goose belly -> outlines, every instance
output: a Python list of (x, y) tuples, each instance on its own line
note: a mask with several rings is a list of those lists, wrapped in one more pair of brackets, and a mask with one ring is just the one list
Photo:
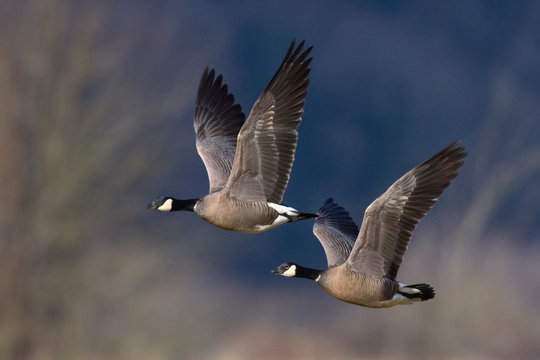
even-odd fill
[(286, 217), (279, 214), (265, 203), (259, 203), (235, 201), (212, 202), (204, 205), (200, 208), (196, 208), (195, 211), (200, 217), (212, 224), (223, 229), (248, 233), (257, 233), (266, 231), (289, 221)]
[(327, 293), (336, 298), (345, 302), (362, 306), (376, 308), (390, 307), (398, 304), (402, 304), (404, 300), (410, 300), (397, 293), (398, 283), (388, 279), (359, 274), (348, 274), (344, 271), (339, 271), (341, 274), (333, 279), (327, 279), (321, 278), (319, 284)]

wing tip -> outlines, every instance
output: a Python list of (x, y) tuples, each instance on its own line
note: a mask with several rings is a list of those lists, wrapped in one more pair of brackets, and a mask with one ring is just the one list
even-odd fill
[(333, 198), (330, 197), (326, 199), (324, 204), (318, 209), (317, 214), (318, 216), (316, 222), (317, 226), (327, 226), (335, 228), (342, 232), (355, 238), (357, 237), (359, 231), (358, 227), (347, 210), (339, 204), (335, 203)]

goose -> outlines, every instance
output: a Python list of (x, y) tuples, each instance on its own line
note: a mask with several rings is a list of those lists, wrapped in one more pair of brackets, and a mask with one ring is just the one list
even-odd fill
[(430, 285), (423, 283), (408, 285), (397, 281), (396, 277), (412, 234), (418, 223), (437, 201), (440, 195), (457, 175), (457, 171), (463, 164), (462, 160), (467, 154), (459, 141), (452, 144), (408, 172), (393, 184), (366, 209), (360, 231), (348, 212), (329, 198), (318, 211), (318, 217), (314, 224), (313, 231), (323, 247), (327, 257), (328, 269), (322, 270), (307, 268), (291, 262), (284, 263), (271, 272), (287, 277), (298, 277), (314, 280), (322, 289), (335, 298), (350, 303), (367, 307), (382, 308), (432, 299), (436, 294)]
[(305, 41), (296, 46), (294, 39), (277, 71), (254, 105), (246, 121), (239, 104), (235, 104), (234, 96), (228, 92), (228, 86), (222, 83), (222, 75), (215, 77), (215, 71), (207, 68), (203, 72), (197, 94), (194, 118), (197, 151), (206, 168), (210, 186), (208, 195), (195, 199), (181, 200), (168, 196), (162, 196), (149, 204), (148, 208), (163, 211), (192, 211), (208, 222), (222, 229), (251, 233), (263, 232), (285, 223), (316, 217), (316, 214), (302, 212), (281, 204), (291, 171), (298, 139), (297, 128), (300, 124), (309, 82), (310, 65), (312, 58), (308, 58), (312, 46), (302, 52)]

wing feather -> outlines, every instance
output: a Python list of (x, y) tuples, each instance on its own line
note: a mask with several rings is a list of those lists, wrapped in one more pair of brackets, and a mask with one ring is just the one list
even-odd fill
[[(307, 49), (301, 53), (304, 45), (304, 40), (296, 48), (294, 40), (290, 46), (288, 51), (277, 71), (263, 92), (255, 103), (248, 118), (239, 133), (236, 153), (232, 171), (227, 187), (231, 195), (242, 200), (253, 201), (265, 200), (277, 204), (281, 203), (285, 189), (288, 183), (293, 162), (298, 138), (297, 128), (300, 123), (308, 87), (311, 58), (307, 59), (312, 47)], [(241, 189), (240, 184), (251, 183), (251, 193)]]
[(457, 171), (463, 164), (462, 160), (467, 154), (464, 147), (460, 146), (460, 142), (455, 142), (411, 170), (398, 180), (366, 209), (358, 238), (347, 261), (349, 266), (359, 272), (363, 272), (395, 279), (412, 234), (419, 222), (437, 201), (440, 195), (457, 175)]
[(356, 238), (358, 234), (358, 227), (345, 209), (334, 202), (330, 197), (317, 212), (318, 216), (313, 227), (313, 231), (323, 247), (327, 258), (328, 267), (340, 265), (346, 261), (353, 247)]
[(215, 77), (215, 71), (206, 67), (202, 75), (197, 95), (194, 118), (194, 127), (196, 135), (196, 145), (198, 153), (206, 168), (209, 179), (210, 192), (220, 191), (226, 184), (232, 168), (236, 148), (237, 136), (245, 120), (245, 116), (239, 104), (235, 104), (234, 96), (228, 92), (227, 84), (222, 84), (222, 75)]

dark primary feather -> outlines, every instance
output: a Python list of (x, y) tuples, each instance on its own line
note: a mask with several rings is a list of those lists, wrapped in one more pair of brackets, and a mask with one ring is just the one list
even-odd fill
[(233, 163), (237, 140), (237, 136), (245, 120), (245, 116), (239, 104), (235, 104), (234, 96), (228, 92), (227, 84), (222, 84), (222, 74), (215, 78), (215, 69), (209, 70), (207, 66), (201, 78), (197, 95), (194, 118), (194, 127), (196, 134), (196, 144), (198, 153), (205, 165), (208, 174), (211, 193), (222, 189), (228, 180)]
[(333, 202), (333, 198), (329, 198), (317, 212), (318, 216), (313, 227), (313, 232), (319, 240), (325, 251), (327, 259), (328, 267), (340, 265), (346, 261), (353, 246), (359, 230), (357, 226), (349, 214), (344, 208)]
[(366, 210), (358, 238), (348, 260), (349, 265), (357, 271), (369, 273), (394, 279), (401, 264), (411, 236), (418, 223), (434, 205), (440, 195), (457, 175), (457, 171), (463, 164), (462, 160), (467, 154), (464, 147), (459, 146), (460, 142), (455, 142), (432, 157), (414, 168), (398, 180), (383, 194), (372, 203)]
[(231, 194), (235, 197), (244, 200), (264, 200), (275, 203), (281, 203), (285, 189), (287, 185), (292, 167), (298, 137), (297, 128), (301, 121), (309, 81), (307, 77), (310, 71), (310, 64), (312, 59), (307, 57), (311, 51), (311, 47), (301, 52), (304, 45), (304, 40), (296, 48), (294, 40), (276, 73), (254, 105), (249, 116), (239, 134), (237, 148), (231, 177), (227, 185)]

